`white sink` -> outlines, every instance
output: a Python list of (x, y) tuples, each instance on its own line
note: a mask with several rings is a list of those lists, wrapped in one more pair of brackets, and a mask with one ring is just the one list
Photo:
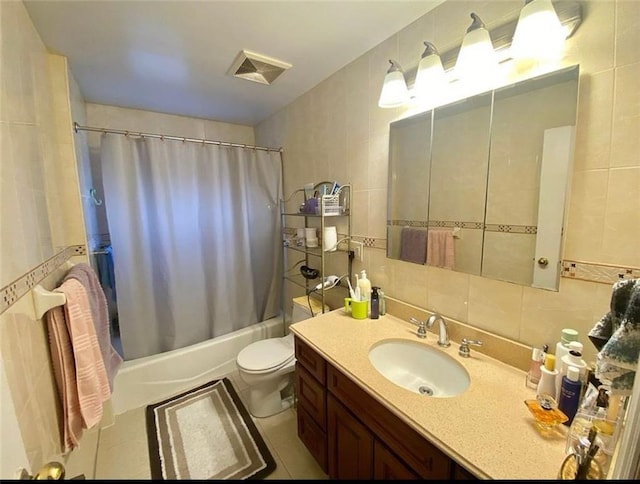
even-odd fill
[(462, 365), (452, 357), (440, 350), (421, 343), (408, 340), (384, 340), (372, 346), (369, 352), (369, 359), (376, 370), (393, 383), (413, 392), (438, 397), (452, 397), (458, 395), (466, 390), (470, 383), (470, 378), (468, 373)]

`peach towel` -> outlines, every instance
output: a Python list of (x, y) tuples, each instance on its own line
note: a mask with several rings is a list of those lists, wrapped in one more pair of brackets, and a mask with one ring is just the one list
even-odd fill
[(118, 370), (122, 363), (122, 359), (113, 347), (111, 343), (110, 326), (108, 314), (108, 310), (106, 298), (97, 276), (91, 266), (85, 263), (78, 263), (71, 268), (64, 278), (65, 281), (71, 278), (79, 281), (86, 291), (91, 309), (91, 314), (97, 339), (101, 352), (109, 384), (111, 390), (113, 390), (113, 381)]
[(429, 229), (427, 240), (427, 264), (430, 265), (449, 269), (453, 269), (454, 265), (454, 243), (453, 232), (448, 229)]
[(88, 429), (100, 422), (103, 412), (103, 403), (110, 398), (110, 388), (92, 317), (89, 299), (84, 286), (77, 279), (67, 279), (55, 291), (65, 293), (66, 305), (51, 309), (46, 314), (53, 365), (56, 382), (63, 409), (63, 439), (64, 453), (77, 446), (83, 429)]

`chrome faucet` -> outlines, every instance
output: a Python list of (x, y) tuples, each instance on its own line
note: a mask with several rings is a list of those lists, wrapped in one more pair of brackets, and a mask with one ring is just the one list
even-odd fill
[(416, 336), (422, 339), (426, 338), (427, 337), (426, 326), (426, 322), (424, 321), (420, 321), (415, 318), (411, 317), (409, 321), (415, 324), (419, 326), (418, 327), (416, 331)]
[(442, 316), (437, 313), (433, 313), (428, 319), (426, 323), (427, 328), (431, 329), (435, 322), (439, 320), (439, 330), (438, 345), (442, 347), (449, 347), (450, 344), (447, 325)]

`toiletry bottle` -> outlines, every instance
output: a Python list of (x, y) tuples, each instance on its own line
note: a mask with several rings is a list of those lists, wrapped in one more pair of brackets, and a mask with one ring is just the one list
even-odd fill
[(555, 356), (551, 354), (545, 354), (543, 366), (540, 368), (541, 374), (537, 389), (537, 395), (549, 395), (556, 400), (556, 389), (555, 385), (558, 372), (555, 368)]
[(556, 364), (560, 365), (564, 356), (570, 351), (568, 346), (571, 341), (578, 341), (578, 333), (576, 330), (569, 328), (564, 328), (561, 332), (561, 337), (560, 341), (556, 344), (555, 357)]
[(379, 319), (379, 306), (380, 302), (378, 290), (379, 288), (374, 286), (372, 288), (370, 305), (371, 307), (370, 315), (370, 319)]
[(567, 375), (567, 370), (570, 365), (577, 367), (580, 372), (580, 378), (581, 384), (585, 384), (586, 382), (588, 367), (586, 363), (582, 358), (582, 352), (583, 346), (580, 342), (574, 341), (569, 343), (570, 351), (562, 359), (560, 363), (556, 360), (556, 366), (558, 369), (558, 374), (556, 377), (556, 394), (559, 399), (560, 395), (560, 388), (562, 384), (562, 378)]
[(386, 314), (386, 306), (385, 295), (383, 291), (383, 290), (380, 289), (378, 290), (380, 302), (379, 305), (380, 309), (379, 312), (381, 316), (382, 316)]
[(365, 300), (369, 301), (371, 296), (371, 281), (367, 278), (366, 271), (363, 269), (360, 274), (358, 281), (358, 286), (360, 289), (360, 294), (361, 300)]
[(568, 416), (568, 420), (563, 424), (570, 426), (577, 411), (580, 400), (582, 385), (580, 381), (580, 369), (574, 366), (570, 365), (567, 370), (567, 375), (562, 377), (562, 382), (558, 404), (558, 409)]
[(544, 356), (544, 350), (539, 348), (533, 348), (532, 353), (529, 370), (526, 377), (526, 386), (532, 388), (537, 389), (541, 374), (541, 370), (540, 370)]

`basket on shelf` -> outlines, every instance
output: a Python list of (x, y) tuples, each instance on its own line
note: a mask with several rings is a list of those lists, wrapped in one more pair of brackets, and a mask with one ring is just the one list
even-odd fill
[(342, 212), (342, 208), (340, 205), (340, 197), (339, 193), (334, 195), (323, 195), (321, 207), (322, 207), (322, 211), (321, 215), (327, 216), (336, 215), (340, 215)]

